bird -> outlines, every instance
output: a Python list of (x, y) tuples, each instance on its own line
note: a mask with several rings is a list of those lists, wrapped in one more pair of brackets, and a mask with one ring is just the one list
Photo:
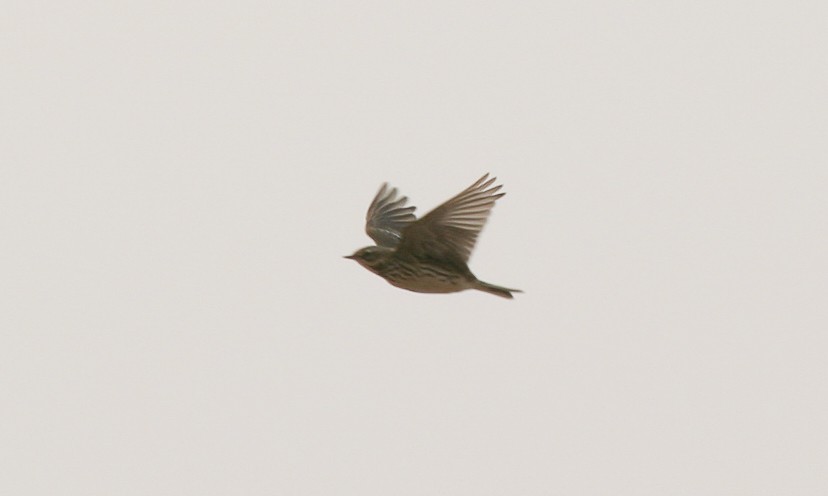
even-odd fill
[(366, 232), (377, 244), (362, 248), (344, 258), (352, 259), (370, 271), (382, 277), (393, 286), (415, 292), (426, 293), (450, 293), (473, 289), (511, 299), (514, 293), (523, 291), (491, 284), (480, 280), (468, 268), (468, 259), (497, 199), (506, 194), (499, 191), (503, 185), (492, 186), (496, 180), (487, 173), (464, 190), (418, 220), (414, 213), (416, 207), (407, 205), (407, 196), (398, 196), (398, 190), (384, 182), (369, 206), (366, 216)]

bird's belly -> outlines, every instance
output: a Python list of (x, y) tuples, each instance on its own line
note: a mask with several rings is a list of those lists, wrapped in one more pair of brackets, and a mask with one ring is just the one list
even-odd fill
[(424, 276), (405, 280), (388, 280), (388, 282), (397, 287), (415, 292), (426, 293), (447, 293), (458, 292), (469, 288), (470, 286), (464, 278), (458, 277)]

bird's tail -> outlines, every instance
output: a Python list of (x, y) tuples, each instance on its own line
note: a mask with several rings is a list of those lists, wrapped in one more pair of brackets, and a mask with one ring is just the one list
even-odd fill
[(517, 289), (512, 289), (499, 286), (491, 284), (478, 280), (475, 286), (475, 290), (476, 289), (509, 299), (513, 299), (513, 292), (523, 293), (522, 291)]

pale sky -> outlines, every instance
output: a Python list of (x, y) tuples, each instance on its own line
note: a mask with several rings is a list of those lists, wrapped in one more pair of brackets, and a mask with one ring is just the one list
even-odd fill
[[(605, 495), (828, 495), (828, 260), (828, 96), (828, 8), (826, 2), (357, 2), (238, 1), (234, 2), (12, 2), (3, 6), (0, 91), (0, 385), (0, 494), (18, 495)], [(342, 256), (371, 243), (363, 231), (366, 207), (384, 180), (397, 186), (423, 214), (490, 171), (508, 194), (499, 200), (470, 260), (471, 269), (483, 280), (526, 291), (510, 301), (479, 292), (430, 296), (399, 290)]]

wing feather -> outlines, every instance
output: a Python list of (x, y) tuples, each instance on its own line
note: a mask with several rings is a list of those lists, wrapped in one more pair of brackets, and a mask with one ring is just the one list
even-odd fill
[(478, 236), (485, 224), (497, 199), (506, 193), (498, 193), (502, 185), (492, 186), (496, 179), (486, 174), (459, 194), (445, 202), (405, 229), (399, 251), (408, 250), (412, 255), (460, 260), (466, 264), (475, 245)]
[(413, 213), (417, 207), (411, 206), (405, 207), (408, 200), (405, 196), (397, 198), (398, 192), (396, 188), (389, 188), (388, 184), (384, 183), (370, 205), (366, 215), (366, 233), (380, 246), (395, 248), (402, 240), (402, 231), (417, 220)]

